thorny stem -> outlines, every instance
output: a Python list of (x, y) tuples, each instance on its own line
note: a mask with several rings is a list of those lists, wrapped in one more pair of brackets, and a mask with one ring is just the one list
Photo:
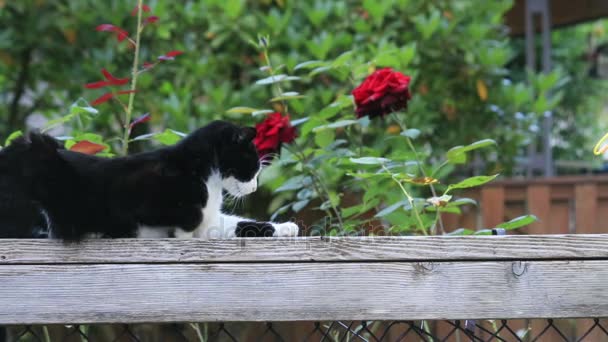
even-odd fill
[[(416, 149), (409, 137), (405, 136), (408, 145), (414, 154), (416, 162), (420, 171), (422, 176), (426, 178), (427, 176), (422, 165)], [(435, 222), (439, 223), (440, 232), (445, 235), (445, 231), (442, 219), (439, 210), (437, 210), (436, 215)], [(396, 113), (392, 113), (392, 117), (393, 117), (400, 127), (402, 131), (407, 131), (407, 126), (399, 118)], [(437, 193), (433, 185), (429, 184), (430, 189), (433, 197), (437, 197)], [(436, 235), (436, 228), (434, 224), (431, 228), (431, 235)]]
[(130, 125), (132, 114), (136, 88), (138, 73), (138, 68), (140, 48), (140, 40), (142, 28), (142, 11), (143, 0), (138, 0), (137, 23), (136, 37), (135, 44), (135, 49), (132, 68), (132, 77), (130, 90), (133, 91), (129, 94), (129, 98), (126, 113), (125, 111), (124, 130), (122, 152), (123, 155), (127, 155), (128, 151), (130, 131)]
[(399, 179), (395, 177), (389, 169), (384, 165), (382, 165), (383, 169), (387, 172), (391, 174), (391, 177), (393, 180), (400, 188), (406, 197), (414, 213), (418, 223), (419, 227), (419, 229), (425, 234), (423, 235), (428, 235), (425, 228), (421, 218), (415, 206), (413, 197), (411, 196), (403, 186), (403, 185)]

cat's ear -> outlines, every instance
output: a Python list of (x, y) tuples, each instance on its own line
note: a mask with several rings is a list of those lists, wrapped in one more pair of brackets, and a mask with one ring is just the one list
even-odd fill
[(256, 129), (252, 127), (241, 127), (239, 131), (237, 137), (237, 142), (241, 143), (242, 142), (251, 142), (255, 137), (257, 133)]

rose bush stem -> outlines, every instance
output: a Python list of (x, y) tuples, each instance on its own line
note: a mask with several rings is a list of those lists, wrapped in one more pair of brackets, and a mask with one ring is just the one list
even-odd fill
[(130, 89), (132, 91), (129, 95), (128, 105), (125, 113), (123, 142), (122, 143), (122, 154), (127, 156), (128, 152), (130, 129), (130, 125), (134, 103), (135, 93), (137, 83), (140, 46), (140, 40), (142, 28), (142, 11), (143, 0), (138, 0), (137, 6), (137, 22), (136, 31), (135, 48), (132, 69), (132, 77)]
[[(317, 173), (315, 169), (311, 168), (306, 165), (306, 158), (303, 152), (298, 149), (294, 151), (285, 144), (285, 148), (297, 158), (302, 164), (304, 168), (312, 178), (312, 185), (316, 192), (321, 198), (322, 202), (329, 202), (332, 210), (338, 221), (339, 226), (342, 231), (344, 227), (342, 218), (340, 213), (337, 208), (333, 205), (328, 188)], [(332, 213), (328, 210), (324, 210), (327, 216), (333, 217)]]
[(309, 169), (310, 173), (325, 193), (327, 199), (326, 199), (329, 203), (336, 216), (336, 218), (338, 221), (339, 226), (340, 230), (344, 229), (343, 221), (342, 220), (341, 215), (336, 206), (332, 203), (330, 194), (329, 190), (325, 184), (317, 173), (311, 169)]
[[(313, 179), (313, 186), (324, 202), (329, 202), (338, 222), (340, 230), (343, 230), (344, 225), (339, 211), (332, 202), (329, 190), (321, 178), (314, 169), (304, 166)], [(263, 55), (271, 77), (276, 76), (270, 59), (267, 45), (263, 45)], [(280, 82), (275, 82), (273, 85), (277, 93), (276, 96), (281, 96), (283, 92)], [(302, 164), (305, 165), (305, 157), (303, 153), (298, 154), (291, 151), (292, 154), (296, 155)], [(284, 114), (288, 114), (288, 106), (286, 100), (281, 100)], [(331, 212), (325, 211), (328, 216), (332, 217)], [(324, 195), (327, 198), (323, 198)]]
[(415, 206), (414, 200), (413, 198), (407, 191), (399, 179), (395, 177), (395, 175), (384, 165), (382, 165), (383, 169), (387, 172), (391, 174), (391, 177), (395, 183), (399, 186), (403, 193), (406, 197), (412, 209), (417, 220), (418, 225), (420, 230), (422, 231), (424, 235), (428, 235), (425, 228), (421, 218)]
[[(412, 151), (414, 153), (415, 159), (422, 176), (426, 178), (427, 176), (422, 165), (416, 149), (414, 145), (409, 137), (405, 136), (408, 146)], [(436, 230), (435, 226), (438, 222), (440, 228), (440, 232), (445, 235), (445, 231), (442, 219), (438, 209), (436, 212), (435, 224), (431, 228), (431, 235), (436, 235)], [(406, 132), (407, 128), (404, 122), (403, 123), (395, 112), (391, 115), (400, 127), (402, 131)], [(433, 185), (434, 184), (429, 184), (430, 189), (433, 196), (437, 198), (437, 193)]]
[[(264, 45), (263, 55), (270, 74), (274, 79), (275, 73), (275, 72), (270, 59), (269, 56), (268, 49), (267, 45)], [(273, 86), (275, 87), (277, 94), (275, 95), (280, 96), (283, 94), (282, 86), (281, 88), (280, 82), (274, 82)], [(281, 103), (283, 107), (283, 112), (288, 115), (288, 106), (286, 101), (281, 99)]]

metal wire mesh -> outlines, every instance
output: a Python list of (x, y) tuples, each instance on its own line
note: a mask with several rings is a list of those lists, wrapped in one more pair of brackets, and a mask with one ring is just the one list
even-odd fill
[(73, 342), (94, 342), (98, 341), (125, 342), (196, 341), (364, 341), (426, 341), (430, 342), (441, 341), (471, 341), (475, 342), (496, 341), (519, 341), (526, 342), (549, 341), (608, 341), (608, 319), (591, 318), (574, 320), (515, 320), (441, 321), (344, 321), (322, 322), (273, 322), (261, 323), (253, 322), (150, 324), (120, 325), (89, 325), (7, 326), (0, 330), (0, 342), (52, 342), (58, 341)]

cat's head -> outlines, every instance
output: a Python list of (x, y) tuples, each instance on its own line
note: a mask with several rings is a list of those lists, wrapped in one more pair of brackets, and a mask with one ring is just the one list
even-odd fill
[(190, 138), (195, 140), (198, 146), (211, 144), (211, 148), (215, 157), (214, 163), (220, 174), (222, 179), (222, 186), (231, 196), (241, 197), (254, 192), (257, 188), (257, 177), (261, 169), (261, 165), (256, 147), (253, 143), (256, 133), (256, 129), (252, 127), (246, 127), (240, 126), (224, 121), (214, 121), (193, 134)]

